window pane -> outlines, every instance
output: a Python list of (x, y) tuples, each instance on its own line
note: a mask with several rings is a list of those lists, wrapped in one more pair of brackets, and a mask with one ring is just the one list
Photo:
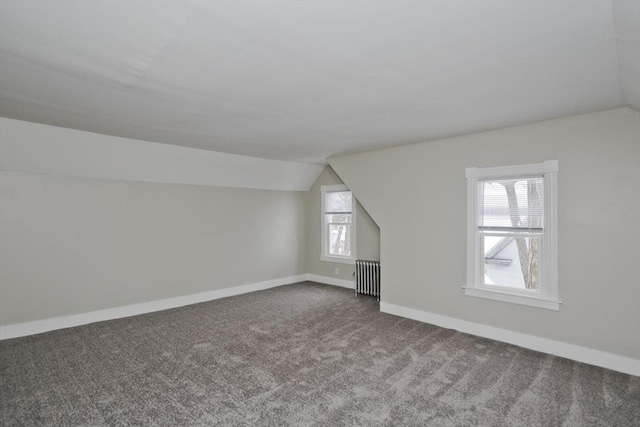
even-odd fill
[(352, 212), (352, 193), (349, 191), (344, 191), (342, 192), (332, 192), (326, 193), (326, 197), (325, 212)]
[(482, 240), (484, 251), (484, 281), (486, 285), (494, 285), (524, 289), (537, 290), (539, 281), (539, 269), (541, 250), (539, 237), (493, 236), (483, 236)]
[(538, 177), (526, 178), (483, 181), (478, 182), (480, 193), (478, 223), (479, 227), (507, 227), (530, 228), (538, 229), (543, 227), (543, 214), (544, 210), (543, 199), (543, 177)]
[(351, 223), (352, 221), (352, 214), (327, 214), (326, 216), (325, 214), (326, 222), (329, 223)]
[(328, 251), (330, 255), (350, 256), (350, 243), (351, 227), (349, 224), (341, 225), (329, 224), (329, 246)]

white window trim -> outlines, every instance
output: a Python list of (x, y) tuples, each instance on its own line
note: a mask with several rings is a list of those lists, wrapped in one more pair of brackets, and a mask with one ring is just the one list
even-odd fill
[(347, 257), (332, 255), (328, 255), (328, 250), (327, 232), (325, 218), (325, 213), (326, 193), (345, 191), (352, 191), (343, 184), (338, 184), (334, 185), (321, 185), (321, 248), (320, 257), (321, 261), (333, 262), (347, 264), (355, 264), (356, 256), (357, 229), (356, 218), (356, 207), (357, 203), (354, 197), (352, 200), (352, 219), (350, 240), (351, 255)]
[[(472, 167), (466, 169), (467, 187), (467, 282), (465, 287), (465, 295), (559, 311), (561, 301), (558, 295), (558, 250), (557, 227), (557, 175), (559, 168), (558, 160), (550, 160), (543, 163), (513, 166), (480, 168)], [(540, 292), (536, 293), (495, 286), (488, 287), (484, 285), (484, 267), (481, 263), (480, 251), (481, 247), (480, 236), (477, 230), (477, 221), (476, 208), (478, 203), (477, 184), (479, 178), (496, 178), (521, 177), (540, 174), (544, 175), (544, 213), (545, 223), (542, 236), (541, 288)]]

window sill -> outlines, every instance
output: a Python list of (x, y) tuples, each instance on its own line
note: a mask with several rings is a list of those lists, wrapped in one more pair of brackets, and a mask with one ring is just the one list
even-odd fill
[(330, 256), (322, 255), (320, 257), (321, 261), (331, 262), (338, 263), (347, 264), (351, 264), (351, 265), (355, 264), (355, 260), (356, 259), (352, 258), (334, 257)]
[(551, 310), (558, 311), (561, 303), (561, 301), (534, 296), (530, 296), (483, 289), (473, 288), (464, 286), (465, 292), (466, 295), (476, 297), (495, 300), (505, 302), (529, 306)]

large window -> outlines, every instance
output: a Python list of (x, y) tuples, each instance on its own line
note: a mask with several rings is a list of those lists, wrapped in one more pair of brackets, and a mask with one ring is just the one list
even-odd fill
[(555, 310), (559, 309), (557, 278), (557, 223), (556, 202), (558, 161), (548, 161), (540, 164), (485, 168), (467, 168), (466, 173), (468, 184), (468, 242), (466, 295), (493, 299)]
[(321, 260), (348, 263), (352, 263), (355, 259), (356, 226), (355, 221), (355, 202), (350, 191), (343, 185), (321, 186), (322, 200), (322, 241)]

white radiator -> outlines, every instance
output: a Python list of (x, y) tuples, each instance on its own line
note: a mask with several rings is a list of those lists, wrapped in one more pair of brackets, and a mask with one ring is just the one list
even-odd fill
[(380, 298), (380, 261), (360, 260), (356, 260), (355, 269), (355, 294), (357, 298), (358, 294), (375, 296), (379, 302)]

